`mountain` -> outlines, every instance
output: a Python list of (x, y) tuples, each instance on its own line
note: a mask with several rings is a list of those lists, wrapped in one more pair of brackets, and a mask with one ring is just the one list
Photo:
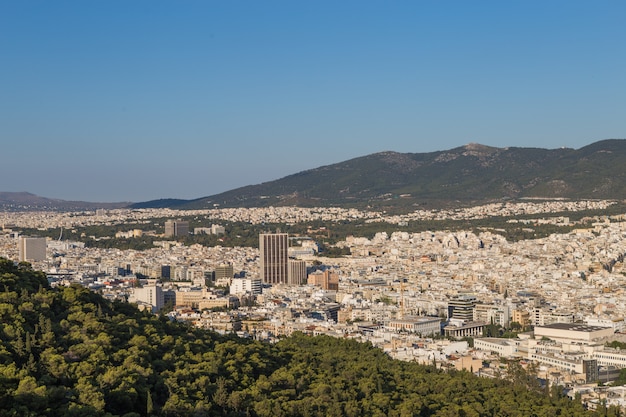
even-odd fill
[[(312, 206), (398, 206), (468, 204), (519, 198), (586, 198), (609, 199), (626, 198), (626, 139), (612, 139), (597, 142), (577, 150), (568, 148), (550, 149), (513, 147), (499, 148), (473, 143), (450, 150), (426, 153), (413, 153), (381, 152), (297, 173), (277, 180), (239, 188), (219, 194), (190, 201), (178, 201), (170, 207), (181, 208), (238, 207), (293, 205)], [(141, 207), (150, 207), (152, 202), (146, 202)]]
[(121, 208), (129, 205), (129, 202), (113, 203), (98, 203), (78, 201), (69, 201), (57, 199), (52, 199), (35, 195), (27, 192), (0, 192), (0, 210), (7, 211), (44, 210), (74, 210), (78, 211), (83, 210), (92, 210), (100, 208), (107, 209)]

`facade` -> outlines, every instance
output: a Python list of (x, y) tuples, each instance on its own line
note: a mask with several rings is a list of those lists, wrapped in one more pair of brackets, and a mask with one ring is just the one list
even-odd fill
[(542, 326), (536, 326), (534, 329), (535, 338), (539, 338), (544, 337), (557, 340), (575, 340), (584, 343), (591, 343), (608, 337), (614, 334), (613, 328), (608, 327), (590, 326), (582, 324), (558, 323), (553, 323), (553, 324)]
[(406, 332), (415, 333), (423, 336), (440, 335), (441, 333), (441, 319), (438, 317), (408, 317), (404, 319), (390, 320), (385, 325), (386, 330), (397, 332)]
[(497, 324), (507, 328), (510, 323), (510, 309), (508, 305), (479, 304), (476, 304), (473, 311), (473, 321)]
[(215, 281), (217, 281), (225, 278), (231, 280), (234, 276), (234, 269), (233, 265), (228, 263), (218, 265), (215, 269), (215, 278), (214, 276)]
[(253, 294), (261, 294), (262, 290), (262, 285), (260, 279), (243, 278), (237, 278), (232, 280), (230, 287), (230, 293), (234, 295)]
[(307, 284), (310, 285), (318, 286), (325, 290), (334, 291), (338, 291), (339, 275), (329, 270), (323, 271), (316, 271), (308, 275)]
[(495, 353), (502, 357), (510, 357), (518, 353), (519, 341), (513, 339), (491, 338), (474, 338), (474, 348), (480, 350)]
[(465, 295), (459, 295), (448, 302), (448, 318), (460, 319), (468, 322), (473, 321), (474, 317), (474, 308), (477, 303), (477, 300), (475, 296)]
[(165, 229), (164, 233), (165, 237), (174, 237), (187, 236), (189, 233), (189, 224), (187, 221), (177, 220), (175, 221), (169, 220), (164, 223)]
[(535, 308), (534, 313), (534, 326), (544, 326), (556, 323), (574, 323), (574, 315), (570, 312), (556, 311), (551, 308)]
[(163, 306), (165, 302), (164, 299), (164, 293), (162, 287), (153, 285), (149, 286), (145, 286), (142, 288), (135, 288), (133, 291), (133, 298), (135, 302), (147, 304), (152, 307), (152, 312), (156, 312), (160, 310)]
[(20, 262), (27, 261), (44, 261), (46, 258), (46, 239), (38, 237), (19, 237), (18, 244), (18, 254)]
[(263, 283), (270, 284), (286, 284), (289, 282), (288, 261), (288, 234), (284, 233), (277, 233), (273, 234), (259, 234), (260, 263), (260, 276)]
[(479, 322), (466, 322), (462, 320), (456, 319), (451, 319), (448, 325), (444, 328), (444, 332), (445, 336), (456, 338), (471, 337), (482, 337), (485, 323)]
[(288, 259), (288, 284), (293, 285), (301, 285), (306, 283), (307, 279), (306, 268), (306, 264), (304, 260), (300, 260)]

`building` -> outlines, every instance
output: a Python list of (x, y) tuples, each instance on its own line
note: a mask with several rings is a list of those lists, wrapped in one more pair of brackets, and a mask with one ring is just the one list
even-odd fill
[(474, 349), (490, 352), (497, 354), (502, 357), (510, 357), (518, 354), (520, 340), (514, 339), (490, 338), (474, 338)]
[(316, 271), (308, 275), (307, 284), (310, 285), (318, 286), (325, 290), (338, 291), (339, 277), (337, 273), (331, 272), (329, 269), (324, 271)]
[(444, 327), (444, 332), (445, 336), (460, 339), (458, 338), (471, 337), (482, 337), (485, 323), (479, 322), (465, 322), (464, 320), (456, 319), (451, 319), (446, 327)]
[(251, 294), (261, 294), (262, 290), (262, 285), (260, 279), (243, 278), (237, 278), (232, 280), (230, 287), (230, 294), (236, 295)]
[(538, 308), (540, 307), (534, 309), (534, 326), (545, 326), (556, 323), (574, 323), (574, 316), (571, 312), (567, 311), (556, 311), (551, 308)]
[(189, 233), (189, 222), (180, 220), (173, 221), (169, 220), (164, 223), (165, 229), (164, 233), (165, 237), (174, 237), (187, 236)]
[(406, 317), (408, 318), (392, 320), (385, 323), (385, 329), (389, 331), (400, 332), (406, 332), (418, 334), (422, 336), (441, 335), (441, 319), (438, 317)]
[(162, 287), (154, 285), (149, 286), (145, 286), (142, 288), (134, 288), (132, 297), (129, 301), (133, 301), (139, 303), (143, 303), (151, 306), (152, 312), (156, 312), (160, 310), (163, 306), (165, 302), (164, 299), (164, 293)]
[(555, 340), (576, 341), (582, 343), (592, 343), (609, 337), (614, 334), (613, 328), (609, 327), (589, 326), (589, 325), (570, 323), (553, 323), (545, 326), (535, 326), (534, 331), (535, 338), (539, 338), (544, 337)]
[(497, 324), (503, 327), (509, 327), (511, 315), (510, 313), (510, 309), (508, 305), (482, 304), (475, 304), (473, 312), (473, 321)]
[(302, 285), (306, 283), (307, 279), (306, 268), (306, 262), (302, 260), (288, 259), (288, 284), (293, 285)]
[(260, 263), (260, 276), (263, 283), (270, 284), (285, 284), (289, 282), (288, 261), (288, 234), (284, 233), (277, 233), (273, 234), (259, 234)]
[(451, 318), (458, 319), (469, 322), (474, 320), (474, 307), (477, 303), (476, 297), (468, 295), (459, 295), (452, 299), (448, 303), (448, 318), (453, 319)]
[(230, 281), (234, 276), (234, 268), (232, 264), (228, 263), (224, 263), (219, 265), (215, 268), (215, 274), (214, 279), (216, 282), (220, 280), (227, 279)]
[(20, 262), (27, 261), (44, 261), (46, 258), (46, 239), (39, 237), (19, 237), (18, 244), (18, 254)]

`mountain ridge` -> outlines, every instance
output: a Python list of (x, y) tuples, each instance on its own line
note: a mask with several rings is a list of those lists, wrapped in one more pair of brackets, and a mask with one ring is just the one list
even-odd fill
[(522, 198), (615, 199), (626, 199), (626, 139), (605, 139), (577, 149), (567, 148), (548, 149), (532, 147), (495, 147), (473, 143), (446, 150), (423, 153), (403, 153), (387, 150), (294, 173), (278, 179), (241, 187), (212, 195), (189, 200), (167, 198), (135, 203), (97, 203), (75, 202), (39, 197), (29, 193), (14, 193), (0, 192), (0, 208), (7, 210), (42, 209), (76, 210), (102, 208), (155, 208), (200, 209), (219, 207), (310, 206), (374, 207), (381, 209), (468, 205)]
[[(626, 196), (626, 139), (608, 139), (590, 144), (579, 149), (566, 148), (548, 149), (528, 147), (510, 147), (500, 148), (474, 143), (447, 150), (424, 153), (403, 153), (384, 151), (295, 173), (276, 180), (243, 187), (175, 205), (171, 208), (251, 207), (277, 205), (328, 206), (404, 206), (470, 204), (521, 198), (620, 199)], [(150, 202), (136, 204), (132, 207), (150, 207)]]

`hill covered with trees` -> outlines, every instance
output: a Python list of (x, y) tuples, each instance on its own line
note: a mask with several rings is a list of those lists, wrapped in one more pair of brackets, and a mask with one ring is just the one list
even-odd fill
[(570, 401), (557, 389), (547, 392), (522, 372), (511, 372), (511, 380), (494, 380), (476, 377), (468, 372), (445, 372), (434, 367), (395, 361), (376, 348), (350, 340), (294, 335), (272, 345), (215, 334), (170, 321), (166, 318), (140, 312), (131, 304), (108, 301), (82, 287), (50, 289), (43, 273), (32, 270), (29, 264), (17, 264), (0, 258), (0, 416), (384, 416), (577, 416), (618, 415), (612, 410), (600, 410), (598, 414), (585, 411), (580, 403)]
[[(498, 148), (473, 143), (449, 150), (425, 153), (382, 152), (304, 171), (272, 181), (243, 187), (212, 196), (186, 201), (180, 200), (166, 206), (180, 209), (224, 207), (302, 206), (395, 207), (474, 205), (489, 201), (524, 198), (626, 199), (626, 139), (613, 139), (596, 142), (579, 149), (560, 148), (550, 149), (514, 147)], [(153, 202), (137, 203), (131, 207), (164, 207), (164, 201), (158, 200)]]

